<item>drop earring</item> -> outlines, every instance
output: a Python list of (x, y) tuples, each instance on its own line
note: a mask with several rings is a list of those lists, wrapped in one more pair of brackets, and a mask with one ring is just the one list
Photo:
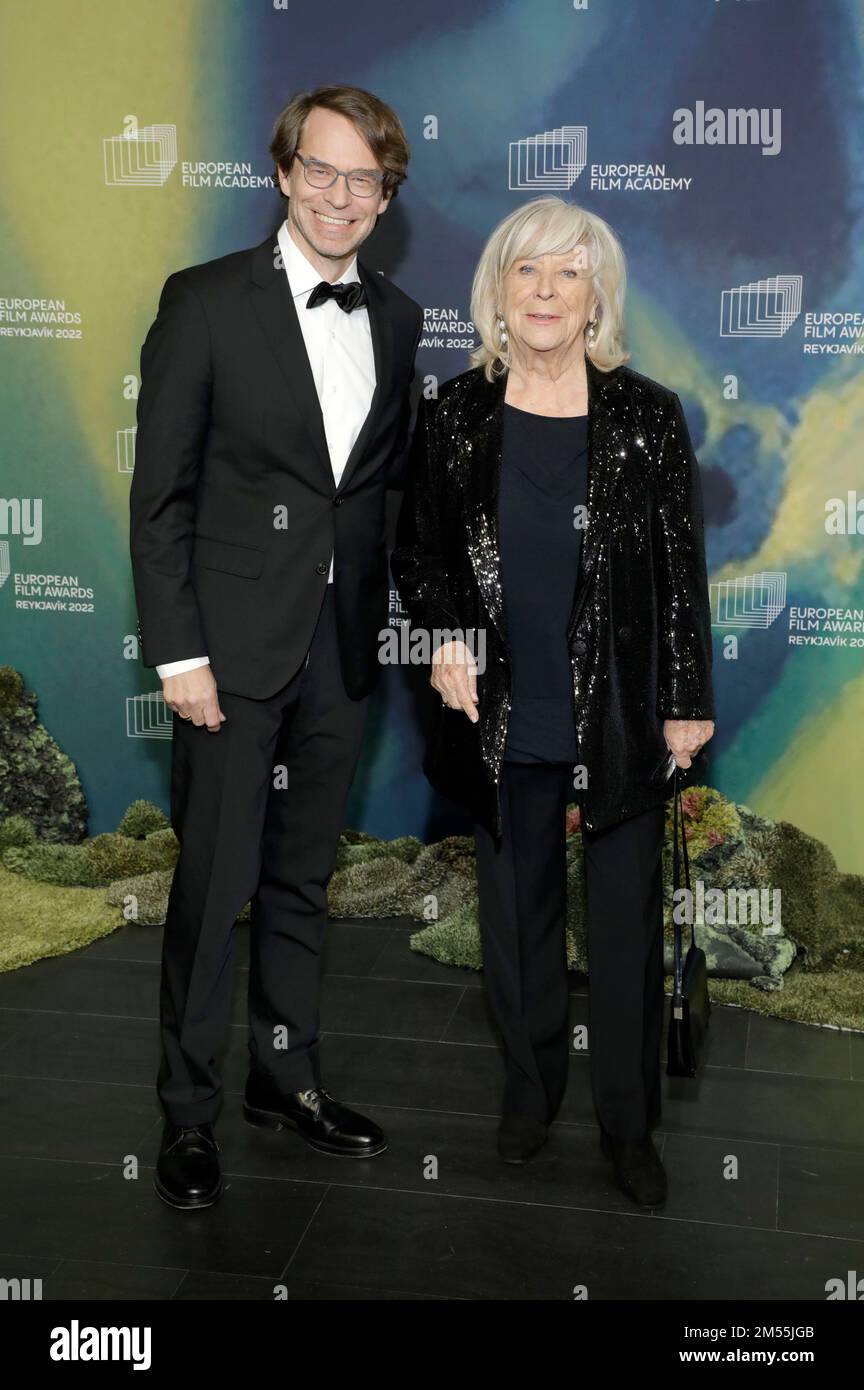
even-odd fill
[(497, 318), (497, 325), (499, 337), (499, 341), (502, 347), (507, 345), (508, 340), (508, 336), (503, 318), (498, 313)]
[(596, 317), (589, 320), (587, 336), (587, 345), (589, 349), (593, 348), (595, 340), (595, 327), (597, 323)]

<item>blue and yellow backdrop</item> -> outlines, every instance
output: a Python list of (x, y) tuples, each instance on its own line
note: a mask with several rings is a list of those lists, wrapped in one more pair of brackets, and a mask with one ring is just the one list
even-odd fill
[[(5, 170), (0, 189), (0, 663), (16, 666), (39, 696), (42, 721), (77, 765), (91, 808), (90, 833), (110, 828), (136, 796), (167, 804), (170, 733), (155, 674), (139, 663), (127, 542), (140, 347), (168, 272), (261, 241), (282, 216), (267, 151), (272, 120), (294, 91), (337, 80), (371, 88), (399, 111), (413, 149), (409, 180), (361, 254), (426, 306), (427, 332), (417, 363), (423, 390), (465, 369), (474, 334), (467, 300), (475, 260), (492, 226), (520, 201), (554, 190), (602, 215), (619, 231), (629, 262), (628, 334), (632, 365), (680, 394), (703, 471), (719, 717), (710, 780), (727, 795), (772, 818), (789, 820), (828, 843), (843, 871), (864, 871), (864, 611), (864, 374), (864, 210), (862, 206), (864, 30), (863, 0), (473, 0), (373, 0), (360, 7), (345, 0), (58, 0), (50, 5), (5, 5), (0, 13)], [(383, 836), (437, 833), (459, 819), (432, 801), (420, 770), (421, 735), (405, 673), (386, 671), (350, 809), (351, 824)]]

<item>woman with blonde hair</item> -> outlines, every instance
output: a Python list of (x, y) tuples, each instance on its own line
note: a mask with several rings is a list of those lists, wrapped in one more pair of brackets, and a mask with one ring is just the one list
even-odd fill
[(699, 473), (679, 398), (672, 390), (630, 369), (622, 341), (626, 267), (618, 237), (602, 218), (551, 195), (521, 205), (495, 228), (482, 252), (472, 287), (472, 316), (481, 342), (467, 370), (421, 401), (392, 568), (411, 623), (443, 636), (433, 653), (431, 683), (443, 700), (424, 769), (434, 787), (472, 810), (485, 984), (505, 1048), (506, 1072), (498, 1140), (501, 1158), (523, 1164), (541, 1149), (564, 1094), (569, 1052), (566, 950), (566, 804), (575, 799), (580, 807), (588, 912), (590, 1073), (603, 1151), (612, 1160), (617, 1183), (638, 1206), (656, 1208), (666, 1199), (666, 1175), (650, 1135), (660, 1116), (660, 1047), (664, 996), (661, 859), (669, 769), (688, 766), (713, 733), (712, 652)]

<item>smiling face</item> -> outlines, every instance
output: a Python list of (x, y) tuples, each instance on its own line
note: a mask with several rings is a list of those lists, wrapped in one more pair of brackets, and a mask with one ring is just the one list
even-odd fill
[(573, 348), (584, 333), (589, 320), (595, 316), (597, 303), (584, 247), (562, 254), (547, 254), (517, 259), (504, 277), (500, 309), (512, 347), (517, 352), (564, 352)]
[[(377, 216), (386, 210), (390, 198), (381, 196), (357, 197), (348, 189), (346, 179), (340, 177), (328, 188), (315, 188), (306, 181), (303, 164), (296, 157), (287, 171), (279, 169), (279, 181), (282, 191), (289, 199), (287, 217), (289, 229), (307, 257), (327, 280), (336, 280), (350, 262), (357, 249), (375, 227)], [(298, 150), (306, 159), (313, 158), (345, 171), (368, 170), (383, 172), (370, 147), (351, 120), (337, 112), (315, 106), (305, 120)]]

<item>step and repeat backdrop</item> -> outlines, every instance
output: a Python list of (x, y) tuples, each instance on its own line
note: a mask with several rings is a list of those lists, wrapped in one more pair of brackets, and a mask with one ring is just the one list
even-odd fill
[[(52, 5), (5, 5), (0, 13), (5, 72), (0, 94), (5, 147), (0, 248), (0, 663), (15, 666), (38, 697), (41, 722), (78, 767), (90, 808), (90, 834), (113, 828), (129, 801), (143, 796), (167, 807), (171, 728), (155, 673), (141, 665), (128, 554), (128, 490), (134, 467), (140, 347), (169, 272), (258, 242), (282, 220), (267, 149), (272, 121), (293, 93), (335, 80), (371, 88), (399, 112), (413, 149), (408, 182), (360, 253), (426, 308), (415, 387), (425, 390), (466, 369), (475, 338), (468, 301), (474, 263), (490, 229), (518, 203), (553, 191), (605, 217), (627, 251), (629, 364), (680, 394), (702, 469), (719, 709), (710, 780), (727, 795), (768, 817), (790, 821), (829, 844), (842, 870), (864, 872), (864, 585), (864, 263), (863, 182), (864, 4), (857, 0), (399, 0), (149, 0), (56, 0)], [(415, 674), (385, 669), (348, 815), (351, 825), (384, 836), (412, 833), (429, 839), (463, 827), (456, 811), (431, 797), (420, 768), (422, 741)], [(393, 590), (389, 623), (404, 617)]]

